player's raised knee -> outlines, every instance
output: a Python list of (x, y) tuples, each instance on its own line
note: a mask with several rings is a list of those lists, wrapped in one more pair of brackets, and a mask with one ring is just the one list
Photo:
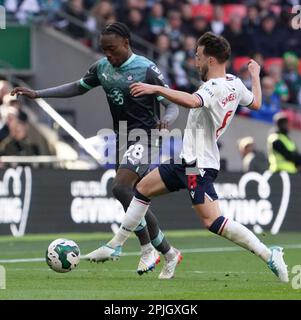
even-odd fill
[(150, 198), (152, 194), (151, 193), (151, 188), (152, 190), (150, 183), (146, 180), (148, 179), (143, 179), (136, 185), (136, 189), (139, 193), (148, 198)]

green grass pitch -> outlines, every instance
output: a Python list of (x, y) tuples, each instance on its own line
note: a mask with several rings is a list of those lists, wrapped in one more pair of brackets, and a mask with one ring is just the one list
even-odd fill
[[(193, 299), (197, 300), (210, 299), (272, 299), (301, 299), (301, 289), (293, 289), (291, 280), (288, 284), (280, 283), (276, 277), (259, 258), (228, 241), (206, 231), (172, 231), (166, 233), (170, 242), (175, 246), (183, 251), (183, 260), (176, 270), (176, 277), (171, 280), (159, 280), (158, 275), (163, 263), (163, 258), (154, 272), (140, 276), (136, 273), (136, 269), (139, 257), (139, 248), (137, 239), (131, 237), (124, 247), (124, 256), (117, 262), (109, 262), (97, 264), (81, 261), (78, 267), (71, 272), (64, 274), (56, 273), (48, 268), (44, 259), (46, 248), (52, 240), (63, 237), (77, 241), (83, 254), (95, 249), (100, 242), (105, 243), (112, 235), (108, 233), (31, 235), (16, 239), (6, 236), (0, 236), (0, 264), (6, 268), (6, 290), (0, 290), (0, 300), (11, 299), (79, 299), (126, 300)], [(285, 260), (289, 267), (290, 279), (299, 275), (291, 273), (294, 265), (301, 265), (301, 240), (300, 233), (282, 233), (278, 235), (261, 235), (260, 238), (268, 245), (282, 245), (285, 249)], [(41, 258), (36, 261), (27, 261), (34, 258)]]

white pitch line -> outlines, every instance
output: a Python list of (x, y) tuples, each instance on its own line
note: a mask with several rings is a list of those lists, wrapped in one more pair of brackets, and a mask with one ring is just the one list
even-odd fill
[[(235, 247), (222, 247), (202, 248), (182, 249), (179, 250), (183, 253), (207, 253), (232, 252), (241, 251), (246, 250), (235, 245)], [(45, 258), (31, 258), (27, 259), (6, 259), (0, 260), (0, 264), (3, 263), (12, 263), (33, 262), (41, 262), (45, 261)], [(290, 244), (286, 245), (284, 245), (280, 246), (286, 249), (301, 249), (301, 244)], [(131, 252), (123, 253), (122, 256), (140, 256), (141, 252), (137, 252)]]

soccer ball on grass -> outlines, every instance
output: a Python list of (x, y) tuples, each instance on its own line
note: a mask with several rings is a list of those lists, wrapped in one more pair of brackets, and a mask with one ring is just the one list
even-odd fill
[(70, 271), (76, 267), (79, 263), (80, 259), (80, 250), (78, 246), (74, 241), (65, 239), (55, 239), (49, 246), (46, 252), (46, 261), (49, 267), (53, 270), (60, 273), (65, 273)]

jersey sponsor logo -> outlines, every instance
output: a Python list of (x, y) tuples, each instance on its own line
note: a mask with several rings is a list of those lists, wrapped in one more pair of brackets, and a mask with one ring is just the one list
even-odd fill
[(204, 86), (203, 89), (205, 91), (209, 94), (211, 98), (214, 96), (214, 93), (210, 90), (211, 89), (206, 86)]
[(105, 79), (106, 81), (108, 78), (108, 76), (104, 73), (102, 73), (102, 75)]
[(226, 98), (225, 97), (222, 101), (222, 107), (225, 108), (226, 104), (229, 102), (236, 100), (236, 94), (234, 93), (229, 94)]
[(121, 89), (117, 88), (112, 88), (108, 94), (109, 95), (107, 95), (110, 100), (112, 100), (113, 103), (117, 105), (123, 105), (124, 103), (124, 95)]
[(161, 72), (157, 66), (153, 65), (151, 68), (152, 70), (158, 74), (161, 74)]

